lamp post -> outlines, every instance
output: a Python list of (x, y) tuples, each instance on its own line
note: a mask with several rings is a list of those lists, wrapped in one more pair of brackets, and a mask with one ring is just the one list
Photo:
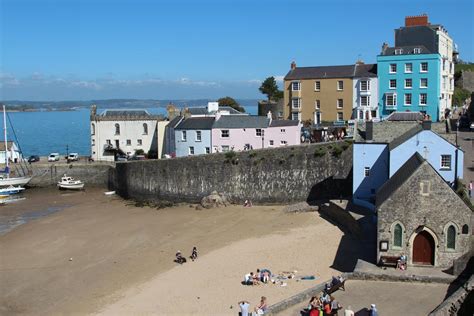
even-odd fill
[(262, 142), (262, 150), (264, 147), (264, 129), (261, 130)]

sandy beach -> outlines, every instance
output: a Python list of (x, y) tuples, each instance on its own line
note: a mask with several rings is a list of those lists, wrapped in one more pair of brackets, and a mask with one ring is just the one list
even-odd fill
[[(236, 315), (238, 311), (237, 301), (248, 300), (254, 307), (262, 295), (267, 296), (271, 304), (316, 284), (339, 272), (330, 268), (337, 250), (342, 233), (338, 228), (320, 218), (317, 213), (284, 214), (281, 206), (257, 206), (246, 208), (236, 205), (219, 209), (197, 210), (187, 204), (158, 210), (150, 207), (138, 207), (115, 196), (105, 196), (102, 189), (89, 189), (84, 192), (60, 193), (56, 190), (34, 189), (25, 193), (26, 200), (1, 207), (0, 221), (4, 222), (30, 214), (44, 214), (0, 236), (0, 314), (33, 314), (37, 315), (82, 314), (128, 315), (132, 314), (167, 315)], [(316, 275), (316, 280), (288, 280), (285, 287), (274, 285), (244, 286), (240, 284), (245, 274), (258, 268), (268, 268), (274, 273), (297, 270), (297, 276)], [(180, 266), (173, 262), (175, 251), (180, 250), (188, 256), (194, 244), (199, 248), (199, 259)]]

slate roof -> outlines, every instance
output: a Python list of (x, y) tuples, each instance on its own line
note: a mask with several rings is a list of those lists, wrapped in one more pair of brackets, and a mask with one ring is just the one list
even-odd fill
[(272, 120), (270, 127), (278, 127), (293, 126), (297, 126), (299, 123), (299, 121), (295, 120)]
[[(216, 111), (208, 112), (208, 111), (207, 107), (191, 107), (189, 108), (188, 109), (190, 114), (193, 115), (208, 115), (216, 113), (214, 112)], [(229, 111), (230, 114), (241, 114), (245, 115), (245, 113), (243, 113), (229, 106), (219, 106), (219, 111)]]
[(376, 206), (380, 205), (390, 197), (405, 181), (409, 179), (412, 174), (424, 163), (427, 163), (417, 151), (400, 167), (390, 179), (386, 181), (382, 187), (377, 191), (376, 196)]
[(213, 128), (226, 128), (230, 129), (245, 128), (264, 128), (268, 127), (269, 121), (266, 116), (238, 116), (222, 115), (219, 119), (214, 122)]
[(423, 113), (417, 112), (393, 112), (385, 119), (388, 121), (422, 121), (424, 117)]
[(377, 77), (377, 64), (356, 64), (355, 67), (355, 72), (354, 77)]
[(191, 117), (186, 119), (185, 119), (178, 124), (175, 128), (176, 129), (211, 129), (213, 125), (214, 121), (214, 117)]
[[(435, 53), (429, 50), (424, 46), (422, 45), (410, 45), (412, 46), (408, 46), (390, 47), (386, 48), (384, 52), (382, 52), (381, 56), (400, 55), (410, 55), (429, 54), (433, 54)], [(400, 54), (395, 54), (395, 49), (401, 49), (404, 51)], [(420, 53), (415, 54), (414, 51), (415, 48), (419, 48), (421, 49)]]
[(172, 128), (176, 128), (177, 124), (180, 122), (183, 117), (181, 116), (177, 116), (171, 120), (168, 124), (167, 127)]
[[(308, 67), (297, 67), (294, 69), (290, 70), (284, 79), (287, 80), (317, 79), (332, 78), (350, 78), (357, 77), (360, 75), (356, 75), (357, 71), (360, 72), (361, 76), (377, 76), (371, 73), (375, 70), (376, 72), (376, 64), (358, 64), (356, 68), (356, 63), (351, 65), (324, 66)], [(355, 71), (357, 67), (359, 70)]]
[(109, 109), (111, 110), (106, 110), (100, 114), (101, 116), (106, 117), (140, 117), (151, 116), (149, 112), (145, 110), (125, 110), (119, 109), (121, 110)]

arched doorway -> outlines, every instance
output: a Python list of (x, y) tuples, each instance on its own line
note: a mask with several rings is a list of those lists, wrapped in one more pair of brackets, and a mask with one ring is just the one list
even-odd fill
[(413, 245), (413, 263), (416, 264), (430, 265), (434, 265), (435, 249), (435, 242), (433, 238), (429, 232), (423, 230), (417, 234), (414, 240)]

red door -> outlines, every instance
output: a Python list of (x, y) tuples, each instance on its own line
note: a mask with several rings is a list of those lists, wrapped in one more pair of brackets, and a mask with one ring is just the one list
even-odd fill
[(435, 245), (433, 237), (426, 231), (422, 231), (414, 238), (413, 249), (413, 263), (415, 264), (434, 265), (434, 255)]

